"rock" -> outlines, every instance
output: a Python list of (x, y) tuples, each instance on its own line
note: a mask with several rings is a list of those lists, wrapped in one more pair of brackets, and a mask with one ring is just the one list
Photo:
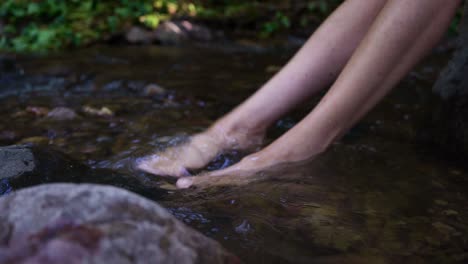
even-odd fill
[(124, 87), (124, 81), (120, 80), (114, 80), (110, 82), (103, 85), (102, 85), (101, 89), (106, 92), (112, 92), (122, 90)]
[[(443, 149), (450, 153), (463, 158), (468, 156), (468, 61), (468, 18), (466, 15), (461, 22), (460, 31), (460, 36), (458, 42), (458, 46), (451, 60), (448, 65), (441, 73), (433, 89), (434, 93), (441, 98), (433, 114), (433, 131), (431, 131), (432, 137), (437, 144)], [(465, 14), (468, 14), (468, 2), (465, 6)]]
[(128, 80), (126, 84), (127, 84), (127, 89), (133, 93), (140, 93), (143, 89), (144, 86), (145, 88), (146, 82), (142, 81), (132, 80)]
[(437, 230), (437, 231), (441, 233), (447, 237), (457, 232), (456, 231), (453, 227), (452, 227), (446, 224), (440, 222), (436, 222), (431, 225)]
[(113, 187), (85, 184), (81, 185), (69, 184), (48, 184), (19, 191), (0, 199), (0, 263), (240, 263), (239, 259), (226, 251), (216, 242), (191, 229), (183, 224), (156, 203), (124, 190)]
[(112, 185), (130, 190), (154, 199), (160, 199), (168, 192), (157, 187), (156, 184), (145, 179), (138, 178), (138, 176), (125, 174), (105, 169), (92, 169), (85, 165), (73, 159), (67, 155), (51, 147), (25, 146), (14, 145), (12, 146), (0, 147), (0, 180), (6, 180), (11, 187), (15, 190), (44, 183), (66, 182), (73, 183), (90, 183), (107, 184)]
[(130, 43), (135, 44), (141, 44), (139, 43), (147, 44), (151, 43), (156, 39), (154, 35), (152, 32), (145, 29), (137, 26), (133, 26), (127, 31), (125, 35), (125, 39)]
[(6, 194), (10, 193), (12, 190), (11, 186), (10, 185), (7, 180), (0, 180), (0, 196)]
[(36, 116), (45, 116), (49, 113), (49, 109), (45, 107), (32, 106), (28, 106), (26, 109), (26, 112), (30, 113)]
[(174, 45), (182, 44), (185, 42), (195, 41), (202, 42), (210, 41), (214, 39), (214, 34), (207, 28), (203, 26), (195, 24), (186, 20), (180, 21), (167, 21), (159, 25), (154, 32), (155, 39), (164, 44), (176, 44)]
[(152, 31), (136, 26), (131, 27), (125, 34), (126, 41), (133, 44), (149, 44), (155, 42), (159, 42), (163, 44), (176, 45), (191, 42), (204, 42), (211, 41), (215, 38), (215, 34), (211, 30), (204, 26), (185, 20), (179, 21), (166, 21), (160, 24), (156, 29)]
[(16, 146), (9, 147), (0, 147), (0, 171), (2, 172), (0, 175), (0, 179), (13, 179), (25, 174), (32, 172), (36, 167), (34, 156), (31, 150), (27, 148)]
[(63, 107), (58, 107), (53, 109), (47, 114), (47, 118), (50, 119), (58, 121), (63, 121), (72, 120), (76, 118), (77, 116), (76, 112), (73, 110), (69, 108)]
[(189, 38), (188, 34), (179, 27), (176, 23), (169, 21), (168, 21), (159, 25), (154, 32), (155, 36), (156, 39), (163, 44), (170, 44), (174, 45), (183, 44), (181, 43), (186, 42), (190, 39)]
[(1, 170), (0, 179), (7, 180), (14, 190), (35, 185), (42, 183), (55, 182), (80, 182), (93, 172), (88, 167), (70, 158), (64, 154), (51, 148), (45, 147), (12, 145), (14, 146), (0, 147), (0, 172)]
[(214, 38), (213, 34), (210, 29), (201, 25), (195, 24), (192, 22), (185, 20), (177, 23), (175, 23), (180, 25), (178, 26), (184, 30), (184, 31), (188, 33), (189, 37), (193, 40), (207, 42), (205, 41), (210, 41)]
[(107, 107), (101, 107), (100, 109), (89, 106), (84, 106), (82, 110), (86, 113), (90, 115), (98, 116), (103, 117), (110, 117), (114, 115), (114, 112)]
[(149, 85), (145, 86), (143, 94), (146, 96), (155, 96), (164, 95), (166, 94), (166, 90), (160, 86), (155, 84), (147, 84)]

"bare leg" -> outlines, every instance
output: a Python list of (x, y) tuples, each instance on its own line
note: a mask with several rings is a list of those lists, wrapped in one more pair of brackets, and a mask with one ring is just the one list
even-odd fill
[(172, 148), (162, 153), (154, 155), (139, 164), (139, 168), (150, 173), (164, 175), (183, 176), (188, 174), (187, 168), (199, 168), (204, 166), (218, 154), (223, 151), (230, 149), (253, 149), (261, 144), (267, 127), (292, 108), (318, 91), (331, 84), (335, 79), (359, 44), (387, 0), (348, 0), (343, 3), (321, 26), (301, 49), (282, 70), (269, 81), (256, 93), (226, 116), (219, 120), (205, 132), (194, 136), (190, 143), (177, 148)]
[(460, 1), (426, 0), (394, 0), (388, 2), (380, 14), (372, 27), (339, 77), (330, 90), (315, 109), (295, 127), (263, 150), (245, 158), (239, 163), (225, 170), (215, 172), (207, 176), (187, 178), (178, 180), (178, 186), (182, 188), (205, 181), (210, 177), (219, 175), (236, 174), (240, 171), (249, 171), (254, 172), (276, 164), (299, 161), (311, 158), (322, 152), (337, 138), (341, 135), (378, 102), (439, 40), (447, 28)]

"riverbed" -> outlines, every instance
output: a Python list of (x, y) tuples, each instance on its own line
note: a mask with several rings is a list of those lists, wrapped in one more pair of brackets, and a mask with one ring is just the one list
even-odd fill
[[(186, 48), (147, 46), (99, 46), (90, 48), (45, 56), (17, 56), (0, 79), (0, 141), (1, 145), (24, 144), (55, 147), (93, 168), (111, 169), (148, 180), (169, 193), (157, 201), (183, 222), (219, 242), (247, 263), (466, 263), (468, 259), (468, 172), (438, 151), (430, 142), (430, 119), (433, 108), (431, 86), (450, 54), (446, 51), (436, 52), (403, 80), (401, 84), (343, 138), (332, 146), (328, 152), (311, 162), (264, 172), (248, 182), (234, 180), (229, 184), (177, 191), (174, 179), (148, 175), (133, 169), (133, 162), (138, 158), (162, 149), (204, 129), (255, 91), (284, 64), (294, 52), (290, 50), (237, 47), (198, 47)], [(320, 94), (277, 122), (268, 132), (268, 143), (296, 124), (320, 99)], [(231, 165), (246, 153), (231, 152), (220, 156), (203, 170), (212, 170)]]

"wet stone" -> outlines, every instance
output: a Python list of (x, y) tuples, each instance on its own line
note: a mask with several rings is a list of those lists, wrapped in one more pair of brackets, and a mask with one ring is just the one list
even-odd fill
[(75, 119), (77, 116), (76, 112), (73, 110), (69, 108), (63, 107), (57, 107), (52, 110), (47, 114), (47, 118), (50, 119), (58, 121), (62, 121), (71, 120)]
[(152, 35), (155, 39), (164, 44), (176, 44), (174, 45), (182, 44), (188, 42), (202, 42), (211, 41), (215, 38), (215, 34), (208, 28), (203, 26), (186, 20), (180, 21), (167, 21), (159, 25), (153, 33)]
[(7, 180), (6, 179), (2, 179), (1, 181), (0, 179), (0, 196), (6, 194), (10, 193), (12, 190), (12, 189)]
[(141, 27), (133, 26), (127, 31), (125, 35), (125, 39), (130, 43), (134, 44), (139, 43), (149, 44), (155, 40), (155, 36), (152, 32), (142, 28)]
[(104, 106), (99, 109), (91, 106), (84, 106), (82, 110), (83, 110), (84, 113), (91, 115), (103, 117), (110, 117), (114, 115), (114, 112), (110, 109), (108, 107)]
[(27, 146), (13, 145), (15, 146), (0, 147), (0, 168), (2, 172), (1, 177), (4, 181), (12, 190), (16, 190), (27, 187), (49, 182), (79, 182), (86, 178), (93, 173), (87, 167), (60, 152), (47, 147)]
[(33, 153), (29, 149), (21, 147), (15, 146), (5, 147), (0, 148), (0, 171), (2, 172), (0, 175), (0, 179), (8, 179), (16, 177), (33, 171), (35, 167), (34, 158)]
[(115, 80), (117, 81), (112, 81), (108, 83), (103, 85), (101, 89), (107, 92), (110, 92), (115, 91), (123, 88), (124, 86), (123, 81), (121, 80)]
[(147, 96), (157, 96), (164, 95), (166, 94), (166, 90), (160, 86), (155, 84), (148, 84), (144, 89), (144, 95)]
[(124, 190), (113, 187), (96, 185), (56, 184), (48, 184), (22, 190), (0, 199), (0, 253), (0, 263), (165, 263), (240, 263), (239, 259), (225, 250), (218, 243), (186, 226), (156, 203)]
[(26, 112), (30, 113), (36, 116), (45, 116), (49, 113), (49, 109), (45, 107), (32, 106), (28, 106), (26, 109)]
[(45, 183), (65, 182), (74, 183), (88, 183), (107, 184), (127, 189), (156, 200), (160, 199), (166, 195), (167, 191), (157, 187), (155, 183), (142, 179), (137, 176), (120, 173), (107, 169), (93, 169), (61, 152), (51, 147), (27, 146), (14, 145), (12, 146), (0, 147), (0, 180), (5, 180), (4, 184), (15, 190)]

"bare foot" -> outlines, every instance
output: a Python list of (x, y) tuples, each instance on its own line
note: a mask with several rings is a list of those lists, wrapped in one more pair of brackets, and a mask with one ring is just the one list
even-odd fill
[(285, 166), (288, 164), (294, 164), (300, 161), (312, 159), (311, 157), (306, 158), (306, 156), (296, 156), (293, 154), (285, 152), (278, 152), (267, 148), (259, 152), (247, 156), (238, 163), (228, 168), (207, 173), (199, 176), (191, 177), (185, 177), (178, 180), (176, 184), (178, 188), (183, 189), (193, 186), (198, 186), (203, 187), (217, 185), (239, 185), (266, 178), (262, 172), (278, 167)]
[(189, 176), (189, 169), (198, 169), (205, 166), (219, 154), (227, 150), (233, 149), (242, 150), (251, 150), (260, 145), (263, 140), (263, 133), (257, 134), (243, 132), (229, 133), (225, 132), (222, 128), (215, 126), (202, 133), (195, 135), (186, 143), (179, 146), (169, 148), (163, 151), (144, 158), (137, 163), (137, 168), (146, 172), (157, 175), (165, 175), (178, 177)]

